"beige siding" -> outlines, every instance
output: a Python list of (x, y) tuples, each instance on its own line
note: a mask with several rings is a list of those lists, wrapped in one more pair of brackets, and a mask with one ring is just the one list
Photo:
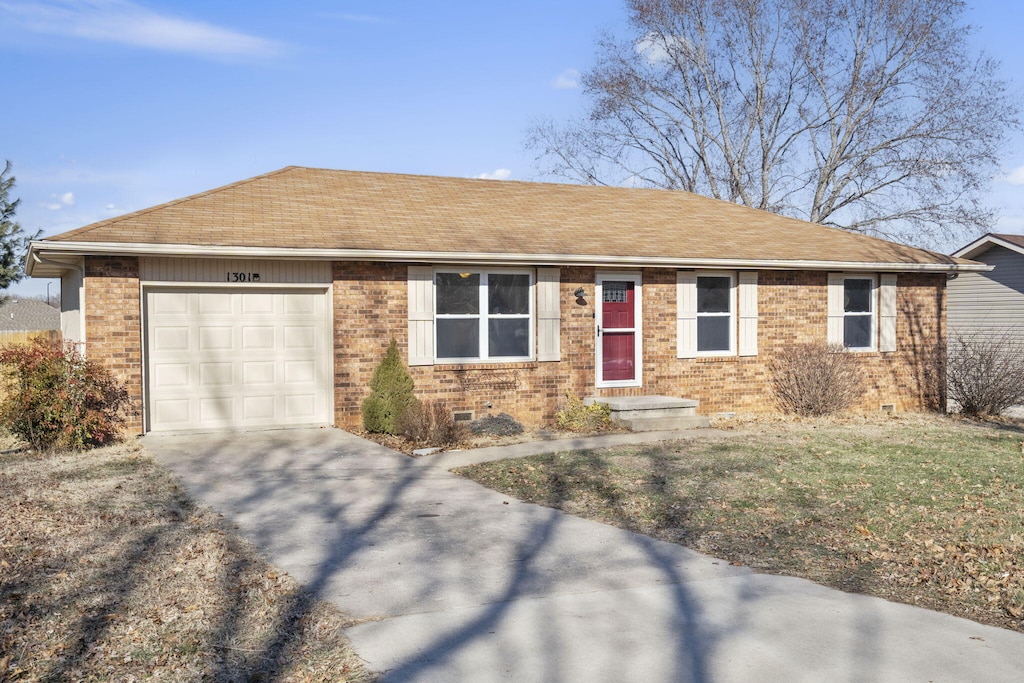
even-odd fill
[(246, 284), (329, 284), (332, 280), (330, 263), (322, 261), (277, 261), (273, 260), (148, 258), (141, 258), (140, 263), (140, 280), (147, 282), (179, 282), (202, 283)]

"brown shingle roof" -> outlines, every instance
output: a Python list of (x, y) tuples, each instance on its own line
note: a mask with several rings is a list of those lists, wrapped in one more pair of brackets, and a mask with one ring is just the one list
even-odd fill
[(607, 257), (861, 262), (900, 264), (965, 263), (959, 259), (679, 191), (452, 178), (287, 167), (271, 173), (50, 237), (47, 241), (177, 245), (374, 250), (494, 254), (567, 254)]
[(1024, 248), (1024, 235), (1016, 234), (1005, 234), (993, 233), (992, 235), (1001, 239), (1005, 241), (1016, 245)]

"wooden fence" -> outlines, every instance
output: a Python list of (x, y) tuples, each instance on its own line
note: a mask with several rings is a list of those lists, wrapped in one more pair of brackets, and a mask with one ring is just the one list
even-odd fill
[(52, 340), (61, 340), (61, 333), (59, 330), (43, 330), (39, 331), (0, 331), (0, 346), (15, 344), (24, 344), (37, 337), (41, 337), (48, 338)]

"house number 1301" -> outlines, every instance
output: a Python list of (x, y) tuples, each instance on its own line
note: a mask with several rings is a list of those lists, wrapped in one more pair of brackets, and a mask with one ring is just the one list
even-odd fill
[(226, 278), (228, 282), (259, 282), (260, 278), (259, 273), (235, 272), (228, 272)]

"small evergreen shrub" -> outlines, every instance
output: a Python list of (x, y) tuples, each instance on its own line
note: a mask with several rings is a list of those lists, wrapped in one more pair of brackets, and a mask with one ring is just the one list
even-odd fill
[(414, 386), (413, 380), (402, 360), (396, 341), (392, 339), (383, 359), (375, 370), (370, 382), (371, 394), (363, 401), (362, 408), (363, 425), (368, 433), (398, 434), (398, 420), (408, 407), (416, 401), (413, 390)]
[(0, 406), (0, 422), (10, 431), (41, 451), (64, 450), (82, 450), (116, 441), (125, 422), (125, 411), (129, 405), (129, 397), (125, 387), (104, 368), (84, 358), (74, 343), (39, 337), (24, 345), (10, 345), (0, 349), (0, 362), (6, 381)]
[(412, 442), (426, 446), (443, 448), (456, 445), (464, 441), (466, 437), (465, 426), (455, 422), (452, 412), (444, 401), (415, 401), (401, 415), (398, 422), (398, 433)]
[(864, 393), (862, 373), (856, 357), (844, 349), (842, 345), (817, 342), (791, 345), (776, 355), (770, 363), (771, 385), (777, 403), (784, 411), (805, 416), (823, 416), (841, 412), (851, 407)]
[(509, 436), (521, 434), (524, 430), (523, 425), (518, 422), (510, 415), (506, 413), (501, 413), (495, 416), (490, 415), (480, 418), (469, 423), (468, 428), (475, 435), (502, 436)]
[(556, 426), (560, 429), (576, 432), (590, 432), (607, 430), (611, 425), (610, 416), (611, 410), (606, 404), (594, 403), (588, 406), (571, 390), (567, 395), (566, 407), (556, 414)]

